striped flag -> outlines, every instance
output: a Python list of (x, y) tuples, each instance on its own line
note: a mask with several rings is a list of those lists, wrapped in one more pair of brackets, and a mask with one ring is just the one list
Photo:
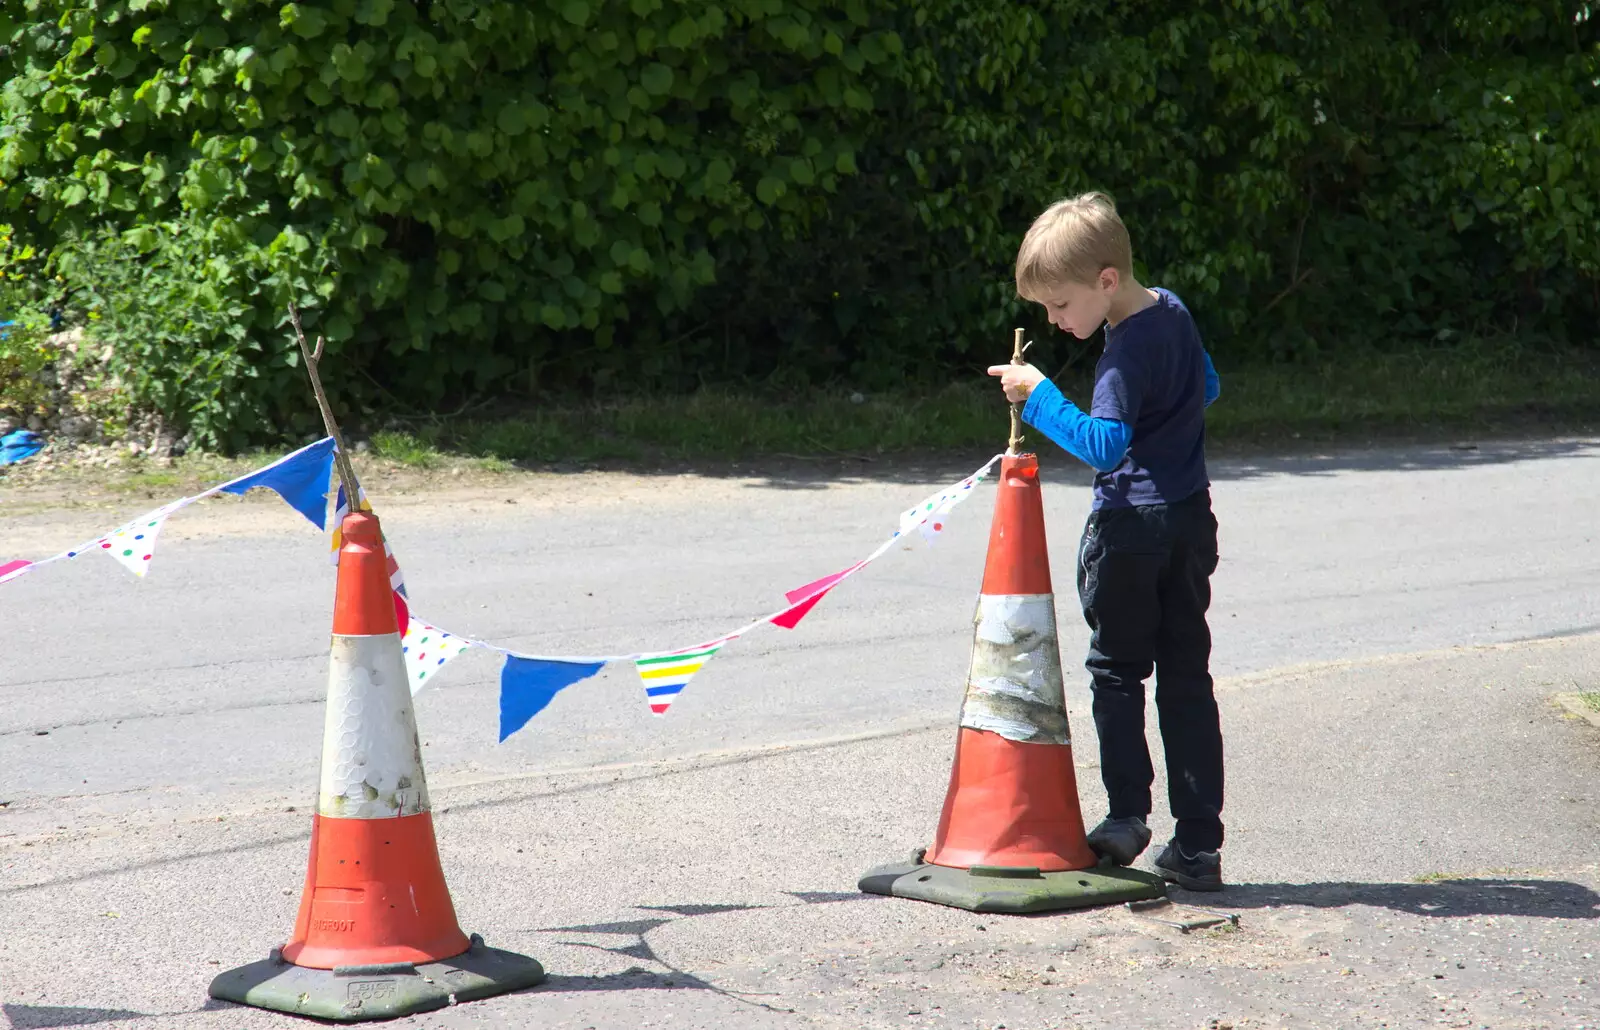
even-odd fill
[[(342, 542), (342, 521), (350, 512), (343, 484), (339, 484), (335, 499), (333, 515), (330, 519), (330, 559), (336, 566)], [(383, 540), (386, 563), (392, 589), (403, 597), (408, 597), (402, 572), (385, 535)], [(359, 511), (370, 512), (372, 508), (363, 488), (358, 486)]]
[(714, 644), (677, 652), (636, 659), (636, 667), (643, 683), (651, 711), (658, 716), (662, 716), (692, 678), (728, 641), (724, 640)]

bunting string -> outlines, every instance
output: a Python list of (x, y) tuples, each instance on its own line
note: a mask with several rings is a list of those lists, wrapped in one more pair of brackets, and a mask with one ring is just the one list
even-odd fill
[[(612, 663), (631, 663), (642, 684), (651, 713), (662, 717), (721, 648), (768, 624), (793, 631), (828, 594), (916, 532), (930, 544), (943, 533), (949, 514), (982, 483), (1002, 456), (996, 455), (967, 477), (936, 492), (901, 513), (897, 527), (868, 556), (843, 569), (786, 592), (782, 608), (707, 641), (665, 650), (601, 656), (535, 655), (447, 631), (412, 612), (401, 568), (386, 538), (384, 545), (410, 690), (413, 696), (432, 683), (443, 666), (470, 650), (483, 649), (503, 655), (498, 736), (502, 742), (550, 704), (561, 690), (594, 676)], [(58, 561), (73, 560), (85, 553), (103, 552), (141, 579), (149, 572), (161, 528), (173, 514), (201, 500), (222, 493), (242, 495), (257, 487), (270, 489), (328, 536), (337, 561), (340, 525), (351, 508), (342, 485), (331, 491), (336, 443), (325, 437), (253, 472), (167, 504), (75, 548), (41, 559), (0, 562), (0, 584), (15, 579)], [(372, 510), (364, 490), (358, 488), (357, 510)]]
[[(334, 444), (332, 438), (323, 438), (264, 467), (189, 497), (181, 498), (133, 520), (116, 530), (73, 548), (39, 560), (17, 560), (0, 563), (0, 583), (7, 582), (59, 561), (73, 560), (86, 553), (97, 552), (107, 553), (139, 576), (143, 576), (153, 555), (155, 533), (138, 533), (139, 526), (157, 531), (166, 518), (180, 510), (207, 498), (223, 493), (242, 495), (257, 486), (272, 489), (322, 531), (326, 524), (326, 497), (333, 464)], [(142, 534), (145, 545), (142, 549), (132, 546)], [(129, 559), (138, 559), (138, 565), (130, 564)]]

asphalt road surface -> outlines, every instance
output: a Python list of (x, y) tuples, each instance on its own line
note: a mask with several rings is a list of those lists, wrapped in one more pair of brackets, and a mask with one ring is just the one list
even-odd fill
[[(662, 720), (650, 716), (633, 670), (621, 665), (567, 691), (518, 735), (496, 744), (497, 657), (472, 651), (445, 669), (417, 703), (446, 866), (464, 923), (551, 966), (550, 988), (411, 1020), (417, 1026), (1535, 1026), (1600, 1026), (1596, 851), (1600, 731), (1551, 709), (1549, 694), (1592, 685), (1600, 602), (1592, 514), (1600, 505), (1599, 445), (1576, 441), (1352, 452), (1328, 457), (1212, 462), (1222, 547), (1211, 620), (1230, 761), (1228, 876), (1245, 885), (1223, 896), (1244, 913), (1238, 933), (1170, 940), (1118, 912), (1006, 921), (853, 894), (859, 872), (927, 840), (943, 790), (987, 536), (991, 490), (958, 509), (938, 544), (894, 551), (836, 591), (794, 632), (768, 628), (726, 647)], [(190, 508), (167, 525), (147, 581), (102, 560), (56, 565), (0, 590), (0, 1011), (16, 1026), (283, 1026), (264, 1015), (201, 1005), (210, 974), (261, 955), (289, 930), (316, 783), (332, 571), (316, 532), (271, 498)], [(622, 654), (695, 643), (780, 606), (783, 591), (848, 565), (878, 544), (904, 507), (976, 464), (955, 461), (853, 475), (515, 476), (491, 487), (376, 498), (420, 614), (448, 629), (537, 654)], [(1085, 817), (1102, 807), (1081, 657), (1088, 637), (1072, 597), (1072, 556), (1088, 502), (1087, 476), (1059, 462), (1046, 465), (1046, 499)], [(154, 505), (135, 501), (116, 511), (39, 512), (8, 521), (0, 550), (41, 555)]]

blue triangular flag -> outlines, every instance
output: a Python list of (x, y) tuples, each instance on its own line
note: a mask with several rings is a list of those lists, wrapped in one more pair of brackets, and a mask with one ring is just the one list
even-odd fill
[(222, 486), (222, 492), (242, 495), (252, 488), (265, 487), (276, 491), (291, 506), (323, 531), (326, 527), (326, 499), (334, 458), (334, 442), (330, 436), (304, 448), (258, 471)]
[(535, 715), (544, 709), (559, 691), (573, 684), (593, 676), (602, 669), (606, 662), (576, 662), (525, 658), (509, 654), (502, 671), (500, 701), (500, 742), (520, 729)]

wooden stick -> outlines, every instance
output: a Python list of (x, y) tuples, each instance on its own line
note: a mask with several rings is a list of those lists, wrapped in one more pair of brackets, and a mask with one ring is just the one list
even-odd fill
[(343, 437), (320, 379), (319, 364), (324, 352), (325, 340), (319, 334), (314, 351), (308, 344), (296, 304), (291, 301), (288, 306), (290, 317), (327, 433), (335, 440), (335, 462), (350, 512), (361, 510), (359, 487)]
[[(1013, 457), (1019, 453), (1018, 447), (1022, 441), (1021, 428), (1021, 413), (1022, 405), (1018, 403), (1011, 403), (1010, 408), (1010, 437), (1006, 454)], [(1023, 346), (1024, 329), (1017, 327), (1014, 331), (1014, 348), (1011, 363), (1017, 365), (1023, 364)]]

